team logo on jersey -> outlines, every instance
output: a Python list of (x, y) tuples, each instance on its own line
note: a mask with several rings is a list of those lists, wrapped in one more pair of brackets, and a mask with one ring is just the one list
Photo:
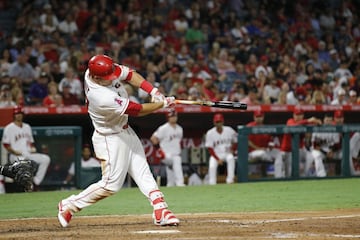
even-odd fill
[(120, 88), (121, 86), (122, 85), (118, 82), (113, 86), (116, 88)]
[(115, 100), (115, 102), (121, 106), (122, 106), (122, 104), (123, 100), (117, 98), (113, 99)]

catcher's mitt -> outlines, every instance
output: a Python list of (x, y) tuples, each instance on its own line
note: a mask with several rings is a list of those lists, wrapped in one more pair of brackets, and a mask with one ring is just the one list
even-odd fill
[(9, 170), (13, 173), (15, 182), (20, 185), (24, 187), (24, 190), (28, 192), (33, 190), (33, 176), (34, 176), (36, 172), (37, 166), (36, 162), (35, 162), (31, 160), (25, 159), (23, 160), (19, 160), (15, 162), (9, 166)]

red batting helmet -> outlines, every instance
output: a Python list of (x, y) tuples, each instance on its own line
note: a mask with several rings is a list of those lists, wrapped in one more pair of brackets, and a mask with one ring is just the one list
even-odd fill
[(88, 66), (90, 74), (90, 75), (94, 76), (99, 77), (105, 80), (113, 80), (119, 77), (121, 73), (121, 71), (120, 67), (116, 64), (114, 62), (111, 58), (105, 55), (94, 55), (89, 61)]
[(224, 116), (222, 114), (218, 113), (214, 115), (213, 120), (214, 123), (220, 122), (224, 122)]
[(15, 106), (13, 110), (13, 113), (14, 115), (20, 113), (24, 114), (23, 110), (21, 106)]

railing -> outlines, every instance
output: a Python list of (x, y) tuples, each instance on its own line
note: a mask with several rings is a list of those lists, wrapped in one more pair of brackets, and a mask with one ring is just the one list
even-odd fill
[(250, 181), (248, 177), (248, 134), (269, 134), (274, 135), (291, 134), (292, 138), (291, 142), (293, 151), (292, 152), (292, 175), (290, 179), (300, 179), (299, 168), (299, 150), (300, 134), (318, 132), (329, 132), (342, 133), (342, 150), (341, 173), (341, 177), (352, 177), (350, 173), (350, 165), (349, 161), (350, 155), (349, 144), (351, 132), (360, 132), (360, 125), (340, 125), (306, 126), (297, 126), (275, 125), (266, 125), (264, 126), (256, 126), (252, 127), (242, 126), (238, 126), (238, 157), (237, 172), (238, 182), (245, 182)]

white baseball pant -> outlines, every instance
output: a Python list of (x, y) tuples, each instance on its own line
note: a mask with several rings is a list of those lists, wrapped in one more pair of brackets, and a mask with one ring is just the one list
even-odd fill
[(103, 160), (101, 161), (102, 173), (102, 179), (88, 187), (77, 195), (73, 195), (63, 200), (63, 204), (74, 212), (78, 212), (83, 208), (91, 205), (119, 191), (123, 186), (127, 173), (131, 176), (143, 194), (149, 199), (150, 192), (159, 189), (148, 165), (143, 147), (135, 132), (130, 127), (116, 134), (104, 135), (94, 132), (92, 139), (95, 153), (98, 158)]
[[(280, 178), (291, 177), (292, 175), (292, 152), (281, 152), (282, 157), (280, 158), (276, 158), (274, 164), (274, 177), (276, 178)], [(299, 175), (301, 176), (305, 176), (305, 165), (308, 160), (306, 159), (312, 158), (310, 152), (304, 149), (299, 149)]]
[(161, 161), (166, 165), (167, 183), (167, 187), (174, 186), (185, 186), (184, 183), (183, 171), (182, 166), (182, 160), (180, 156), (178, 155), (172, 155), (168, 156), (165, 153), (166, 157), (166, 158)]
[[(228, 183), (229, 184), (234, 182), (235, 170), (235, 159), (233, 155), (234, 154), (229, 153), (227, 154), (217, 156), (219, 157), (219, 158), (224, 160), (227, 164), (227, 172), (226, 183)], [(209, 184), (211, 185), (215, 185), (217, 182), (217, 176), (218, 162), (212, 155), (209, 160), (209, 171), (208, 169), (209, 177)]]

